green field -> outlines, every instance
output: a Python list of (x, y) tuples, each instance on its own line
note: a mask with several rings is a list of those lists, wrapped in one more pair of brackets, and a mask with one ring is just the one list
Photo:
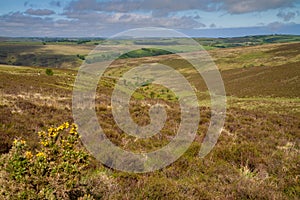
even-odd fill
[[(110, 98), (114, 87), (118, 79), (129, 70), (143, 63), (159, 62), (172, 67), (180, 72), (194, 87), (199, 100), (201, 117), (196, 137), (189, 149), (176, 162), (165, 168), (154, 172), (143, 174), (126, 173), (109, 168), (93, 159), (87, 168), (81, 182), (95, 199), (300, 199), (299, 173), (300, 113), (300, 36), (273, 36), (256, 36), (240, 38), (196, 39), (199, 43), (203, 44), (221, 72), (227, 95), (227, 109), (225, 125), (216, 147), (204, 158), (199, 158), (198, 153), (210, 122), (210, 101), (206, 86), (201, 76), (189, 68), (189, 64), (177, 55), (149, 49), (132, 52), (113, 62), (99, 82), (97, 90), (96, 109), (98, 120), (106, 135), (113, 143), (127, 150), (140, 153), (157, 150), (170, 142), (175, 135), (180, 123), (180, 108), (175, 94), (164, 87), (149, 83), (145, 79), (145, 84), (135, 92), (130, 102), (130, 113), (133, 120), (140, 125), (146, 125), (151, 122), (148, 113), (150, 106), (159, 103), (165, 105), (168, 116), (167, 122), (158, 135), (145, 139), (137, 139), (126, 134), (118, 128), (113, 118)], [(24, 38), (17, 41), (11, 39), (0, 42), (0, 153), (4, 155), (9, 152), (15, 138), (20, 137), (26, 140), (31, 149), (37, 148), (38, 144), (37, 132), (67, 121), (73, 123), (72, 110), (72, 91), (78, 68), (83, 62), (79, 55), (85, 56), (100, 43), (105, 43), (104, 39), (58, 39)], [(192, 57), (194, 49), (182, 47), (185, 55)], [(123, 45), (133, 44), (132, 40), (113, 41)], [(45, 73), (46, 68), (50, 68), (54, 71), (52, 77)], [(107, 47), (113, 49), (116, 44), (108, 43)], [(173, 42), (170, 38), (169, 45)]]

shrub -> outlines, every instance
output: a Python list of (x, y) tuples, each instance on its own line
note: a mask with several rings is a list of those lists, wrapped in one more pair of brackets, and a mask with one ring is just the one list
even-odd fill
[[(86, 193), (86, 189), (82, 186), (80, 181), (89, 162), (89, 157), (87, 153), (79, 147), (80, 137), (77, 132), (77, 126), (74, 124), (70, 125), (66, 122), (58, 127), (50, 127), (47, 132), (41, 131), (38, 134), (40, 140), (38, 149), (31, 151), (24, 140), (16, 139), (14, 140), (12, 148), (8, 154), (3, 154), (0, 159), (0, 199), (68, 199), (82, 196)], [(85, 196), (80, 199), (92, 199), (85, 195)]]
[(155, 93), (152, 91), (151, 90), (150, 97), (153, 99), (155, 97)]
[(82, 60), (85, 60), (85, 56), (83, 55), (77, 54), (77, 57)]
[(54, 74), (52, 69), (46, 69), (45, 72), (48, 76), (52, 76)]

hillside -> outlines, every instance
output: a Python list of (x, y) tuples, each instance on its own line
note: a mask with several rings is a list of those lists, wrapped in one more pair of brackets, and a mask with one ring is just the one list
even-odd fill
[[(0, 64), (14, 65), (19, 66), (31, 66), (57, 68), (62, 68), (77, 69), (81, 64), (84, 59), (98, 44), (108, 49), (116, 48), (120, 45), (133, 45), (137, 44), (142, 45), (162, 45), (157, 43), (157, 39), (151, 39), (144, 41), (137, 41), (128, 39), (118, 40), (107, 40), (99, 38), (84, 38), (78, 39), (74, 38), (70, 39), (66, 38), (2, 38), (0, 44)], [(258, 62), (265, 63), (264, 58), (271, 62), (270, 58), (272, 54), (268, 54), (268, 49), (270, 51), (277, 46), (283, 43), (295, 43), (300, 42), (300, 36), (280, 35), (271, 35), (269, 36), (252, 36), (236, 38), (195, 38), (195, 41), (199, 42), (205, 50), (215, 50), (211, 53), (213, 57), (218, 58), (217, 63), (222, 68), (223, 68), (222, 64), (229, 64), (233, 67), (237, 64), (244, 66), (250, 65), (254, 65)], [(123, 58), (137, 58), (147, 56), (155, 56), (163, 54), (169, 54), (170, 52), (158, 50), (156, 51), (139, 50), (125, 55), (119, 55)], [(177, 53), (187, 52), (191, 52), (195, 50), (195, 48), (188, 47), (185, 45), (181, 45), (179, 40), (172, 39), (163, 40), (163, 44), (166, 49), (170, 46), (178, 48)], [(244, 47), (249, 46), (254, 48), (247, 48), (247, 52), (237, 55), (236, 52), (241, 53), (240, 47)], [(252, 62), (256, 57), (261, 58), (257, 62), (244, 64), (244, 62)], [(280, 63), (280, 57), (279, 60), (274, 59), (273, 62)], [(257, 52), (258, 48), (262, 48)], [(225, 57), (222, 57), (223, 52)]]
[[(98, 120), (106, 135), (113, 143), (125, 149), (136, 152), (153, 151), (167, 144), (173, 137), (180, 122), (180, 108), (173, 93), (165, 88), (150, 84), (137, 90), (131, 99), (130, 113), (133, 120), (142, 125), (149, 124), (148, 108), (158, 102), (166, 106), (169, 117), (160, 134), (147, 139), (136, 139), (123, 133), (115, 124), (110, 104), (112, 90), (118, 78), (125, 72), (141, 63), (149, 63), (157, 61), (172, 66), (183, 74), (195, 87), (199, 98), (201, 118), (196, 138), (188, 150), (182, 157), (168, 167), (151, 173), (141, 174), (127, 173), (107, 168), (95, 160), (89, 165), (85, 183), (95, 189), (91, 193), (98, 199), (200, 199), (261, 199), (300, 199), (299, 176), (300, 114), (300, 48), (299, 37), (291, 38), (275, 36), (256, 37), (229, 39), (218, 39), (208, 52), (220, 69), (227, 95), (227, 110), (225, 126), (215, 148), (203, 159), (197, 156), (211, 117), (209, 98), (205, 84), (199, 75), (193, 71), (186, 70), (188, 63), (174, 54), (135, 58), (125, 57), (114, 62), (101, 79), (97, 88), (96, 109)], [(38, 139), (36, 132), (66, 121), (73, 122), (72, 113), (72, 91), (78, 68), (83, 60), (76, 55), (86, 55), (96, 46), (92, 41), (82, 44), (56, 44), (52, 41), (47, 41), (45, 46), (39, 42), (19, 44), (6, 41), (0, 43), (0, 114), (0, 154), (8, 153), (15, 137), (27, 139), (31, 148), (36, 148)], [(52, 68), (54, 75), (49, 77), (45, 72), (45, 67)], [(198, 40), (208, 46), (209, 40)], [(188, 55), (193, 56), (193, 52), (183, 52)]]

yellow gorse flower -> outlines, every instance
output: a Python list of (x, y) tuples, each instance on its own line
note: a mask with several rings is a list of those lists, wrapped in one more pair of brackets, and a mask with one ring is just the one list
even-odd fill
[(77, 125), (76, 124), (72, 124), (72, 126), (69, 132), (71, 135), (77, 135), (78, 134), (77, 131)]
[(70, 123), (66, 122), (63, 124), (65, 128), (69, 128), (69, 124)]
[(43, 131), (39, 131), (41, 132), (38, 132), (38, 135), (41, 137), (45, 137), (46, 135), (47, 134)]
[(55, 129), (56, 128), (51, 127), (48, 129), (48, 133), (52, 133)]
[(48, 136), (51, 136), (49, 137), (55, 138), (58, 134), (58, 132), (54, 132)]
[(61, 126), (57, 127), (57, 131), (65, 130), (63, 129), (65, 128), (64, 125), (59, 125)]
[(64, 130), (65, 129), (69, 128), (69, 124), (70, 123), (66, 122), (64, 123), (56, 128), (56, 129), (51, 127), (51, 128), (48, 129), (48, 132), (50, 136), (52, 134), (53, 136), (53, 133)]
[(38, 157), (46, 158), (46, 157), (45, 153), (41, 152), (40, 152), (35, 155)]
[(25, 152), (25, 156), (27, 159), (31, 159), (33, 156), (32, 152), (28, 151)]
[(39, 143), (46, 147), (50, 144), (49, 143), (48, 141), (42, 141)]
[(19, 144), (24, 145), (26, 144), (26, 141), (25, 140), (21, 140), (15, 139), (13, 143), (15, 145), (21, 145)]
[[(78, 128), (76, 124), (69, 124), (69, 122), (64, 122), (64, 123), (57, 127), (52, 127), (48, 128), (47, 132), (42, 131), (38, 132), (39, 137), (41, 138), (40, 143), (42, 145), (45, 147), (49, 147), (52, 144), (56, 143), (56, 140), (60, 133), (60, 132), (66, 130), (64, 129), (69, 129), (69, 134), (78, 138), (79, 138), (77, 130)], [(61, 141), (61, 144), (66, 147), (70, 146), (70, 143), (68, 143), (65, 141)]]

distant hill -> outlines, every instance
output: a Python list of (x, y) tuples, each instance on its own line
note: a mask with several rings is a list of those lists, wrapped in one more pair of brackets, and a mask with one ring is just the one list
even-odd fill
[[(35, 38), (16, 38), (0, 37), (0, 64), (24, 66), (34, 66), (60, 68), (78, 68), (87, 55), (98, 45), (104, 45), (107, 47), (116, 48), (116, 45), (141, 45), (142, 49), (129, 52), (123, 55), (118, 55), (118, 57), (122, 59), (127, 58), (136, 58), (147, 57), (171, 54), (172, 52), (157, 48), (160, 45), (171, 49), (176, 46), (176, 53), (191, 52), (199, 49), (184, 44), (184, 39), (169, 38), (161, 40), (160, 38), (150, 38), (142, 40), (128, 39), (110, 40), (106, 40), (103, 38)], [(280, 43), (300, 42), (300, 36), (290, 35), (267, 35), (265, 36), (251, 36), (231, 38), (193, 38), (198, 42), (207, 50), (216, 49), (223, 49), (235, 47), (256, 46), (258, 45)], [(108, 54), (105, 52), (100, 53), (99, 58), (109, 59), (114, 56), (113, 50)], [(150, 47), (154, 45), (157, 49)]]

